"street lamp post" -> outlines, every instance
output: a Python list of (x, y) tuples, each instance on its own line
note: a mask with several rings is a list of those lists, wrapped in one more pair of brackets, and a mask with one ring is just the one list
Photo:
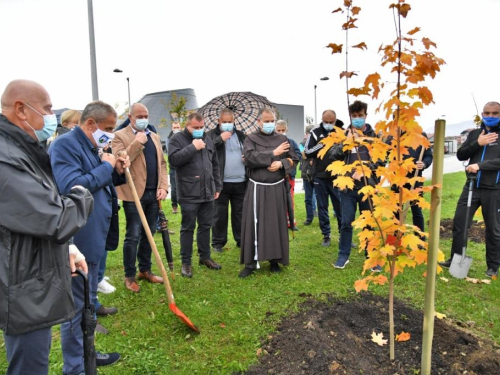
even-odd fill
[[(315, 112), (315, 126), (317, 126), (317, 98), (316, 93), (317, 85), (314, 85), (314, 94)], [(319, 79), (322, 81), (326, 81), (329, 80), (329, 77), (324, 77)]]
[(99, 100), (98, 91), (97, 75), (96, 58), (95, 41), (94, 30), (93, 11), (93, 7), (92, 0), (88, 0), (88, 13), (89, 35), (90, 48), (91, 66), (91, 71), (92, 93), (92, 97), (94, 101)]
[[(126, 79), (127, 80), (128, 92), (128, 98), (129, 114), (130, 112), (131, 101), (130, 96), (130, 81), (128, 76)], [(123, 73), (123, 71), (119, 69), (114, 69), (113, 72), (118, 73)]]

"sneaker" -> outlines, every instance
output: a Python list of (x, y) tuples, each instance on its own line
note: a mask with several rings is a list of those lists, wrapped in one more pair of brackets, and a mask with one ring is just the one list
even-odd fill
[(452, 262), (452, 258), (450, 258), (447, 260), (442, 262), (438, 262), (438, 264), (442, 267), (446, 268), (450, 268)]
[(217, 253), (221, 253), (223, 252), (223, 248), (221, 247), (215, 247), (214, 245), (213, 250), (213, 251)]
[(111, 365), (117, 362), (121, 357), (119, 353), (101, 353), (97, 351), (96, 354), (96, 366), (106, 366)]
[(329, 236), (324, 236), (322, 244), (323, 247), (329, 247), (331, 243), (331, 240)]
[(116, 291), (116, 287), (115, 287), (109, 283), (106, 279), (103, 279), (102, 281), (98, 283), (97, 293), (98, 292), (105, 294), (110, 294)]
[(96, 311), (96, 315), (103, 316), (113, 315), (117, 313), (118, 311), (119, 310), (115, 307), (104, 307), (102, 304)]
[(373, 272), (382, 272), (382, 267), (379, 265), (377, 265), (371, 268), (369, 269)]
[(495, 270), (491, 268), (488, 268), (488, 269), (485, 274), (487, 277), (491, 278), (496, 277), (497, 279), (498, 275), (498, 270), (499, 269)]
[(255, 272), (255, 269), (247, 267), (246, 267), (239, 273), (238, 277), (241, 278), (245, 278), (251, 275)]
[(276, 262), (270, 262), (270, 271), (273, 273), (280, 273), (281, 271), (281, 269), (278, 263)]
[(334, 267), (338, 269), (344, 269), (347, 264), (349, 263), (349, 259), (345, 258), (339, 258), (335, 263)]

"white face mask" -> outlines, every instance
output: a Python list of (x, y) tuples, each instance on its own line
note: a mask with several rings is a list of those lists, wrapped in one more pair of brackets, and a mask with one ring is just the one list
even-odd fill
[(97, 128), (97, 130), (93, 133), (93, 137), (97, 144), (97, 147), (102, 149), (109, 145), (114, 138), (116, 136), (112, 133), (105, 132)]
[(146, 129), (148, 125), (148, 119), (136, 119), (135, 128), (136, 126), (137, 130), (141, 131)]
[(178, 129), (176, 129), (171, 132), (175, 133), (173, 134), (178, 133), (182, 130)]

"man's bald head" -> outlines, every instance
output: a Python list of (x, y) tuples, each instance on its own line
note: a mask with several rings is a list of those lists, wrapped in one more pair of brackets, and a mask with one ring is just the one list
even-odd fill
[(146, 106), (141, 103), (133, 103), (130, 109), (130, 113), (133, 117), (137, 112), (148, 111)]
[(49, 114), (53, 114), (52, 109), (52, 105), (49, 94), (44, 87), (34, 81), (24, 80), (14, 80), (8, 84), (3, 93), (0, 100), (1, 104), (2, 114), (12, 123), (18, 126), (35, 138), (33, 129), (38, 130), (42, 129), (44, 125), (43, 115)]

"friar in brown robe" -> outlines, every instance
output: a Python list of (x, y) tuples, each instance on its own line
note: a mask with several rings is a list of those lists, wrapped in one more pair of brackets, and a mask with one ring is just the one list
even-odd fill
[(285, 177), (298, 162), (298, 157), (285, 136), (275, 132), (275, 115), (270, 109), (264, 109), (260, 111), (258, 122), (259, 128), (257, 132), (248, 135), (244, 143), (244, 161), (247, 167), (249, 180), (244, 200), (243, 209), (240, 264), (245, 264), (245, 268), (240, 272), (239, 277), (243, 278), (252, 274), (262, 261), (270, 261), (271, 267), (271, 272), (280, 272), (279, 262), (283, 265), (289, 265), (289, 243), (287, 223), (287, 196), (288, 192), (285, 183)]

